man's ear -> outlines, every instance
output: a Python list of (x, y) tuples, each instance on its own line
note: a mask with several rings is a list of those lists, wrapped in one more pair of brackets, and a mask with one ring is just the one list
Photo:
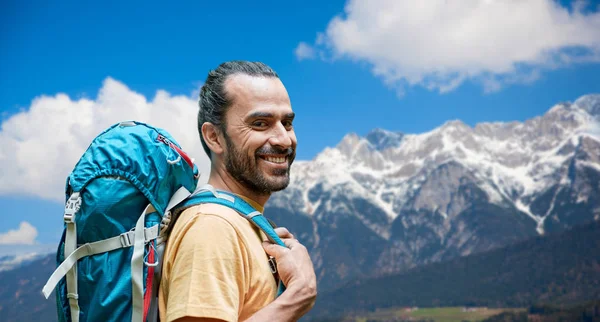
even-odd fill
[(209, 122), (205, 122), (202, 126), (201, 131), (206, 144), (209, 148), (214, 154), (219, 155), (223, 153), (225, 147), (224, 147), (219, 128), (213, 124)]

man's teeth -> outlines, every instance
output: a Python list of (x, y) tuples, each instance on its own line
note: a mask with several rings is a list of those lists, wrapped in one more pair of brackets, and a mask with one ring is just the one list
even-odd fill
[(277, 163), (284, 163), (286, 159), (285, 157), (266, 157), (265, 159), (270, 162)]

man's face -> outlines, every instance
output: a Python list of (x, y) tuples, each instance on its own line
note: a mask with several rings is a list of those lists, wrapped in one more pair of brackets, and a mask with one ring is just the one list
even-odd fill
[(290, 166), (294, 160), (297, 142), (292, 123), (294, 116), (286, 89), (278, 78), (270, 77), (255, 77), (241, 74), (232, 76), (225, 83), (226, 90), (233, 103), (226, 113), (226, 130), (223, 134), (227, 145), (223, 157), (226, 169), (234, 179), (256, 193), (265, 194), (285, 189), (289, 183)]

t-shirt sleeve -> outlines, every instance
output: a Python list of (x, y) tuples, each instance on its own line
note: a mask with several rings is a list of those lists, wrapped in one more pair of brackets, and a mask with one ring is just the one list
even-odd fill
[(197, 216), (181, 239), (171, 268), (166, 312), (168, 322), (186, 316), (219, 319), (226, 321), (237, 321), (240, 309), (243, 305), (244, 298), (249, 286), (248, 257), (246, 247), (236, 231), (228, 221), (218, 216), (201, 214)]

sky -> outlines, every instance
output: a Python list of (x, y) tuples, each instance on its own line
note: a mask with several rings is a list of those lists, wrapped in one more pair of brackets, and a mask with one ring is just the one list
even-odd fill
[(450, 120), (459, 119), (471, 126), (481, 122), (523, 121), (543, 114), (559, 102), (572, 101), (585, 94), (600, 93), (600, 1), (521, 1), (403, 0), (251, 1), (180, 1), (173, 3), (153, 1), (51, 2), (8, 0), (0, 3), (0, 232), (0, 254), (55, 246), (61, 233), (65, 179), (91, 140), (102, 130), (122, 120), (137, 119), (169, 130), (205, 173), (209, 169), (196, 132), (197, 95), (208, 71), (225, 61), (237, 59), (264, 62), (276, 70), (288, 91), (296, 117), (294, 125), (298, 140), (297, 160), (310, 160), (327, 147), (334, 146), (351, 131), (363, 136), (375, 128), (414, 134), (428, 132)]

